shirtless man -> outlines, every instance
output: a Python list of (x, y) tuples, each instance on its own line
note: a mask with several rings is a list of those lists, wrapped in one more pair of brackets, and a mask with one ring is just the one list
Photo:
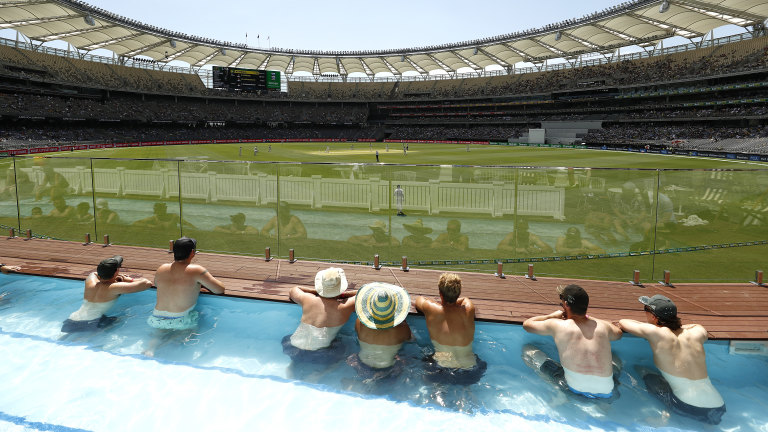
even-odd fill
[(724, 401), (709, 379), (707, 371), (703, 344), (707, 339), (707, 332), (700, 324), (682, 324), (677, 314), (676, 305), (668, 298), (658, 294), (651, 297), (643, 296), (638, 299), (645, 307), (646, 323), (628, 319), (619, 320), (620, 328), (636, 336), (648, 340), (654, 356), (654, 362), (662, 375), (648, 373), (643, 378), (649, 391), (678, 413), (712, 424), (719, 424), (722, 416), (726, 411)]
[(175, 241), (173, 245), (174, 262), (161, 265), (157, 270), (155, 276), (155, 284), (157, 288), (157, 302), (153, 313), (148, 319), (148, 324), (158, 329), (179, 330), (188, 329), (196, 326), (198, 321), (198, 312), (193, 310), (196, 305), (200, 292), (201, 287), (215, 294), (222, 294), (226, 291), (224, 285), (209, 273), (204, 267), (190, 263), (196, 255), (196, 240), (191, 238), (183, 237)]
[(439, 303), (421, 296), (415, 299), (415, 309), (424, 314), (426, 323), (435, 352), (428, 362), (426, 377), (431, 380), (465, 384), (477, 382), (485, 371), (487, 364), (475, 355), (472, 348), (475, 329), (475, 308), (472, 302), (466, 297), (459, 297), (462, 286), (460, 277), (453, 273), (443, 273), (440, 278), (438, 284), (440, 299)]
[(282, 342), (284, 353), (294, 358), (304, 359), (308, 360), (315, 355), (307, 352), (322, 351), (320, 355), (326, 354), (326, 348), (331, 348), (339, 331), (348, 320), (355, 309), (355, 301), (354, 297), (357, 291), (346, 291), (348, 285), (344, 270), (340, 268), (330, 268), (316, 273), (314, 289), (296, 286), (289, 291), (289, 298), (302, 307), (302, 316), (298, 327), (293, 334), (285, 337)]
[(278, 214), (270, 219), (260, 232), (262, 237), (267, 237), (285, 239), (307, 239), (307, 232), (305, 227), (301, 220), (296, 216), (291, 214), (289, 206), (284, 202), (280, 202), (278, 208)]
[(558, 237), (555, 249), (559, 255), (573, 255), (596, 254), (601, 254), (605, 253), (604, 249), (582, 238), (579, 229), (575, 227), (569, 227), (566, 232), (565, 236)]
[(150, 288), (152, 284), (150, 280), (143, 278), (133, 279), (127, 275), (119, 273), (123, 260), (121, 256), (116, 255), (101, 261), (97, 267), (97, 271), (92, 273), (86, 278), (82, 305), (79, 309), (71, 314), (68, 319), (64, 321), (61, 331), (69, 333), (81, 331), (93, 330), (104, 327), (112, 323), (117, 318), (104, 315), (114, 304), (121, 294), (139, 292)]
[(585, 290), (576, 284), (557, 287), (563, 309), (546, 315), (529, 318), (522, 324), (525, 330), (535, 334), (552, 336), (556, 344), (562, 365), (547, 357), (545, 353), (531, 345), (525, 345), (522, 358), (529, 366), (549, 377), (561, 388), (591, 399), (614, 399), (619, 395), (614, 390), (614, 371), (610, 343), (621, 338), (622, 332), (618, 327), (609, 322), (591, 317), (587, 313), (589, 297)]
[(410, 328), (405, 320), (408, 315), (410, 307), (410, 298), (405, 289), (399, 286), (380, 282), (373, 282), (363, 285), (358, 291), (356, 296), (355, 309), (357, 316), (355, 327), (360, 347), (359, 354), (348, 359), (348, 363), (355, 368), (361, 376), (375, 379), (390, 375), (396, 362), (397, 353), (405, 342), (411, 339), (412, 335)]

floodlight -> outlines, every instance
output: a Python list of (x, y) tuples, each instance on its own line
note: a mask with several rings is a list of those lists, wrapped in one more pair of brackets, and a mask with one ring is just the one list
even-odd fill
[(84, 17), (84, 22), (89, 25), (91, 26), (95, 26), (95, 22), (92, 16), (91, 15), (87, 15), (85, 16)]
[(170, 45), (172, 48), (176, 48), (177, 45), (175, 40), (170, 40)]
[(227, 54), (225, 49), (223, 48), (221, 48), (220, 51), (221, 55), (226, 56)]
[(667, 12), (670, 6), (670, 5), (669, 1), (665, 0), (661, 3), (661, 4), (659, 8), (659, 13), (663, 13)]
[(476, 46), (474, 49), (474, 51), (473, 55), (477, 55), (477, 54), (479, 50)]
[(562, 35), (561, 31), (557, 31), (555, 35), (555, 40), (558, 41), (561, 39)]

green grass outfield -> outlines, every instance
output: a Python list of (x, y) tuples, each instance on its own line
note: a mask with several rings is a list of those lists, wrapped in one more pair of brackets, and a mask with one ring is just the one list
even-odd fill
[[(379, 151), (379, 162), (389, 164), (403, 164), (505, 166), (620, 168), (677, 169), (716, 168), (726, 169), (768, 168), (768, 163), (716, 159), (710, 158), (581, 149), (566, 149), (486, 145), (470, 145), (467, 152), (467, 145), (449, 144), (409, 144), (408, 153), (404, 154), (401, 143), (390, 143), (388, 152), (386, 143), (249, 143), (245, 144), (216, 144), (178, 145), (88, 150), (46, 154), (51, 156), (64, 157), (159, 159), (178, 159), (220, 161), (261, 161), (337, 163), (376, 163), (375, 152)], [(255, 157), (252, 150), (258, 146), (259, 152)], [(242, 156), (238, 152), (242, 146)]]
[[(504, 168), (481, 170), (476, 167), (546, 167), (528, 171), (538, 184), (563, 186), (564, 171), (554, 167), (575, 167), (571, 177), (600, 179), (605, 185), (594, 192), (571, 182), (565, 189), (565, 220), (541, 216), (528, 218), (532, 231), (552, 247), (569, 226), (579, 226), (585, 238), (597, 244), (614, 257), (606, 258), (535, 262), (536, 275), (621, 280), (629, 280), (634, 269), (640, 269), (642, 282), (660, 281), (663, 270), (671, 270), (673, 281), (745, 281), (754, 278), (754, 271), (766, 267), (768, 232), (768, 164), (759, 162), (597, 150), (454, 144), (409, 143), (406, 155), (401, 143), (369, 143), (245, 143), (159, 146), (93, 150), (45, 154), (53, 167), (89, 166), (81, 158), (116, 159), (93, 161), (96, 168), (154, 169), (176, 166), (156, 159), (199, 161), (201, 166), (181, 167), (182, 172), (246, 173), (236, 164), (213, 164), (207, 161), (317, 163), (281, 173), (306, 177), (317, 175), (330, 179), (350, 178), (353, 170), (328, 163), (367, 163), (365, 170), (354, 171), (355, 179), (375, 177), (394, 182), (403, 175), (414, 175), (417, 183), (446, 178), (438, 165), (455, 165), (446, 181), (457, 183), (488, 183), (489, 177), (477, 177), (490, 173), (494, 182), (524, 181)], [(501, 253), (495, 245), (518, 223), (517, 216), (506, 214), (501, 217), (457, 212), (435, 214), (413, 210), (404, 219), (394, 216), (393, 202), (378, 211), (342, 207), (296, 208), (294, 213), (302, 217), (310, 237), (305, 242), (273, 241), (257, 236), (252, 238), (213, 232), (213, 227), (229, 224), (229, 214), (245, 212), (248, 224), (261, 229), (274, 212), (273, 205), (238, 202), (208, 202), (184, 199), (184, 217), (198, 228), (184, 233), (198, 238), (204, 251), (263, 255), (265, 246), (271, 246), (273, 255), (286, 257), (288, 248), (295, 248), (298, 258), (358, 262), (371, 260), (375, 252), (385, 261), (396, 263), (407, 254), (411, 266), (493, 273), (495, 260), (531, 258), (523, 253)], [(155, 200), (144, 197), (119, 197), (102, 194), (120, 214), (123, 224), (115, 227), (74, 226), (51, 220), (32, 220), (29, 216), (33, 206), (42, 206), (45, 215), (51, 210), (50, 202), (22, 199), (20, 227), (67, 240), (82, 240), (82, 232), (110, 233), (114, 243), (166, 247), (168, 239), (179, 235), (178, 231), (161, 232), (135, 229), (130, 222), (149, 215)], [(586, 231), (594, 212), (616, 217), (610, 212), (625, 182), (632, 181), (642, 189), (664, 193), (670, 197), (679, 222), (693, 214), (708, 222), (703, 225), (653, 229), (653, 240), (643, 250), (664, 250), (664, 254), (624, 256), (643, 239), (641, 223), (657, 226), (655, 210), (646, 212), (636, 225), (625, 224), (628, 236), (623, 240), (609, 223)], [(470, 237), (470, 250), (465, 252), (398, 247), (370, 248), (348, 243), (348, 236), (370, 234), (369, 225), (375, 221), (385, 221), (389, 232), (400, 241), (407, 233), (403, 225), (419, 218), (432, 229), (431, 238), (444, 232), (448, 219), (460, 219), (463, 232)], [(247, 172), (274, 175), (276, 164), (251, 164)], [(504, 264), (506, 274), (524, 274), (527, 262)], [(6, 225), (15, 226), (15, 201), (7, 203)], [(23, 168), (42, 163), (39, 155), (17, 159)], [(87, 196), (72, 196), (67, 198), (73, 205), (83, 200), (93, 203)], [(167, 200), (171, 212), (178, 213), (178, 199)], [(598, 238), (601, 231), (617, 240)], [(433, 264), (437, 260), (450, 260), (448, 265)], [(729, 169), (735, 171), (709, 171), (705, 169)], [(377, 150), (381, 166), (375, 166)], [(469, 263), (480, 258), (485, 263)]]

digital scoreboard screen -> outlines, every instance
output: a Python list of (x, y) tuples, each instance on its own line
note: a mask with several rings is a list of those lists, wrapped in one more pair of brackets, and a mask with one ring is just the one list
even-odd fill
[(258, 70), (239, 68), (219, 67), (213, 66), (213, 88), (220, 89), (247, 91), (259, 91), (274, 90), (279, 91), (281, 88), (281, 77), (279, 71)]

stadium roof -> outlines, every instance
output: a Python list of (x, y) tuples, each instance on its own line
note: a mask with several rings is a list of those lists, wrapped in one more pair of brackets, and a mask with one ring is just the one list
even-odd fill
[(626, 46), (652, 47), (662, 40), (675, 36), (691, 39), (705, 36), (711, 30), (724, 25), (733, 24), (763, 32), (768, 14), (768, 0), (639, 0), (627, 1), (605, 10), (539, 28), (487, 38), (433, 46), (367, 51), (312, 51), (276, 48), (263, 49), (186, 34), (156, 27), (98, 8), (77, 0), (0, 0), (0, 29), (15, 29), (30, 39), (42, 43), (61, 39), (84, 52), (105, 48), (124, 58), (147, 57), (162, 63), (176, 60), (188, 63), (195, 68), (210, 65), (276, 70), (291, 75), (297, 72), (308, 72), (314, 75), (328, 74), (346, 76), (352, 73), (361, 73), (371, 76), (387, 72), (397, 75), (412, 71), (425, 74), (438, 70), (451, 74), (469, 68), (479, 72), (493, 65), (509, 70), (518, 62), (538, 63), (550, 59), (575, 59), (582, 54), (609, 53)]

